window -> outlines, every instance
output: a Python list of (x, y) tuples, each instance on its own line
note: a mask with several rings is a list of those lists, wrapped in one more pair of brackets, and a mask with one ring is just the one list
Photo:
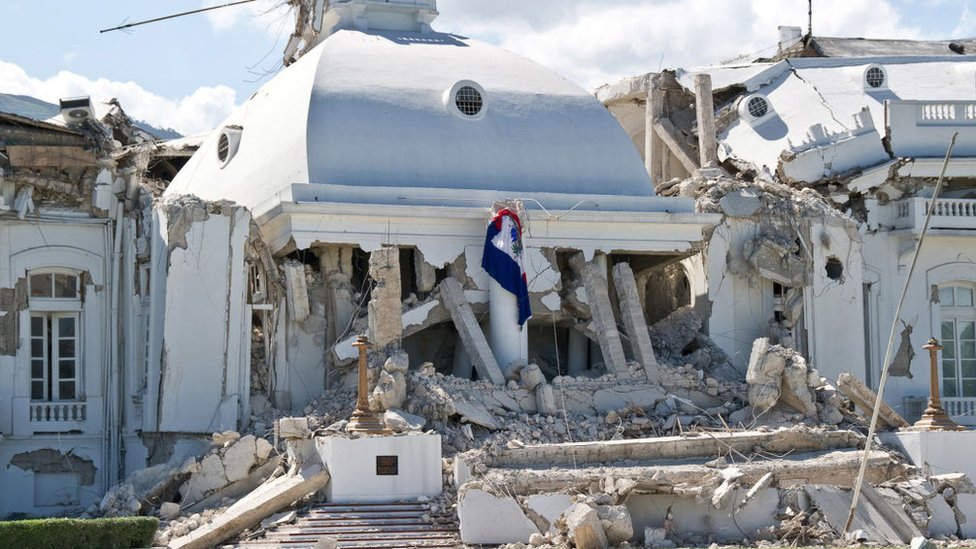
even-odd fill
[(976, 397), (976, 307), (974, 307), (974, 288), (965, 286), (944, 286), (939, 288), (939, 296), (941, 307), (941, 333), (943, 349), (941, 366), (942, 374), (942, 391), (944, 397)]
[(35, 401), (72, 401), (82, 399), (79, 392), (81, 367), (81, 328), (80, 324), (81, 298), (80, 277), (75, 273), (63, 271), (33, 272), (29, 276), (30, 340), (30, 398)]

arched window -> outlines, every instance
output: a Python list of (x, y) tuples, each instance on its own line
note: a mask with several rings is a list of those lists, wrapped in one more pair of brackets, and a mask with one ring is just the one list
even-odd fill
[(81, 280), (78, 272), (64, 269), (46, 269), (29, 272), (28, 289), (30, 316), (30, 393), (32, 401), (73, 401), (82, 399), (79, 391), (81, 372), (81, 330), (80, 313), (82, 306), (82, 291)]
[(974, 289), (972, 285), (955, 283), (938, 287), (941, 313), (941, 335), (943, 347), (941, 368), (942, 376), (942, 392), (944, 397), (976, 397), (976, 307), (974, 303)]

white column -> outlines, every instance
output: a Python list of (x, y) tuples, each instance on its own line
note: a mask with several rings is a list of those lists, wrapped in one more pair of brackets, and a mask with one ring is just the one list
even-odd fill
[(570, 328), (568, 340), (568, 375), (574, 377), (581, 375), (587, 368), (589, 361), (589, 339), (580, 331)]
[(527, 330), (518, 325), (518, 305), (516, 296), (501, 287), (499, 283), (489, 277), (489, 310), (490, 326), (489, 343), (497, 362), (503, 373), (507, 373), (509, 364), (518, 359), (527, 360), (528, 352)]

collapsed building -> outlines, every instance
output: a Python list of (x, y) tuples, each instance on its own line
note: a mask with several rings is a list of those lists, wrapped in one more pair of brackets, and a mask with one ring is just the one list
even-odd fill
[[(871, 57), (861, 58), (844, 41), (785, 35), (781, 54), (772, 61), (639, 76), (598, 90), (598, 99), (524, 58), (473, 40), (432, 30), (436, 1), (292, 2), (297, 22), (281, 71), (210, 135), (160, 144), (138, 131), (118, 108), (96, 121), (55, 125), (3, 115), (4, 230), (5, 377), (0, 377), (0, 480), (18, 495), (0, 496), (0, 514), (156, 514), (165, 521), (158, 542), (183, 549), (221, 544), (279, 511), (325, 498), (339, 503), (417, 498), (424, 521), (456, 529), (465, 543), (570, 543), (587, 548), (632, 541), (650, 546), (766, 538), (802, 542), (837, 540), (861, 457), (868, 459), (865, 508), (855, 524), (875, 526), (864, 540), (903, 544), (918, 535), (969, 535), (976, 518), (976, 492), (963, 476), (932, 477), (887, 448), (863, 456), (865, 413), (870, 415), (877, 378), (902, 266), (920, 225), (897, 219), (916, 216), (940, 152), (930, 143), (961, 131), (959, 155), (965, 155), (970, 89), (955, 83), (973, 61), (964, 55), (902, 55), (933, 44), (871, 43)], [(946, 395), (965, 397), (972, 326), (971, 263), (965, 256), (967, 178), (957, 163), (937, 249), (928, 250), (924, 299), (907, 307), (902, 372), (921, 374), (895, 383), (881, 414), (885, 428), (905, 427), (906, 403), (926, 393), (923, 357), (911, 358), (911, 328), (924, 311), (943, 336)], [(517, 220), (527, 302), (503, 288), (483, 267), (486, 225), (503, 211)], [(348, 435), (361, 334), (369, 334), (369, 403), (395, 437)], [(319, 541), (293, 513), (265, 520), (266, 540), (239, 538), (242, 547)], [(898, 104), (910, 98), (922, 119), (896, 137)], [(400, 482), (391, 490), (377, 475), (391, 453), (399, 456)], [(442, 544), (460, 543), (449, 531)], [(886, 120), (884, 137), (873, 120)]]

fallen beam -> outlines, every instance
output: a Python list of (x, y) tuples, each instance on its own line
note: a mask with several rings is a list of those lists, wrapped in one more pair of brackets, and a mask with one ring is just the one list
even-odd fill
[(660, 118), (654, 121), (653, 125), (655, 132), (665, 144), (669, 150), (688, 172), (692, 174), (700, 167), (690, 151), (681, 142), (677, 136), (676, 130), (670, 120), (664, 118)]
[(639, 439), (536, 445), (498, 451), (496, 455), (485, 460), (490, 467), (570, 466), (577, 464), (594, 464), (630, 460), (645, 461), (671, 460), (700, 458), (712, 459), (722, 456), (733, 456), (751, 455), (758, 451), (779, 454), (858, 448), (862, 446), (864, 437), (852, 431), (820, 431), (804, 429), (767, 432), (726, 432), (702, 433), (691, 436), (677, 436)]
[(319, 464), (302, 469), (298, 474), (278, 477), (262, 485), (235, 503), (211, 522), (184, 536), (169, 542), (169, 549), (208, 549), (218, 545), (275, 513), (289, 506), (299, 499), (315, 493), (324, 488), (330, 480), (330, 474)]
[[(549, 468), (489, 469), (484, 476), (471, 479), (484, 485), (497, 487), (510, 495), (528, 495), (540, 493), (587, 493), (592, 484), (601, 482), (608, 478), (635, 480), (634, 491), (646, 493), (664, 493), (698, 495), (704, 490), (711, 490), (722, 482), (721, 472), (701, 464), (650, 465), (649, 466), (572, 468)], [(771, 472), (780, 488), (801, 487), (811, 484), (831, 485), (841, 488), (852, 488), (857, 476), (863, 452), (855, 450), (843, 450), (834, 452), (793, 456), (789, 459), (756, 460), (733, 465), (744, 474), (739, 479), (744, 486), (754, 484)], [(872, 485), (907, 477), (908, 466), (893, 461), (888, 453), (883, 451), (871, 451), (864, 479)]]
[(480, 378), (488, 380), (497, 385), (505, 385), (505, 379), (478, 321), (464, 295), (462, 287), (456, 279), (448, 277), (439, 284), (441, 301), (448, 310), (466, 351), (467, 351)]
[[(843, 373), (838, 376), (837, 383), (838, 390), (858, 407), (869, 417), (873, 415), (875, 402), (877, 402), (877, 394), (856, 377), (849, 373)], [(879, 419), (891, 429), (904, 428), (911, 425), (886, 403), (882, 400), (879, 412)]]

